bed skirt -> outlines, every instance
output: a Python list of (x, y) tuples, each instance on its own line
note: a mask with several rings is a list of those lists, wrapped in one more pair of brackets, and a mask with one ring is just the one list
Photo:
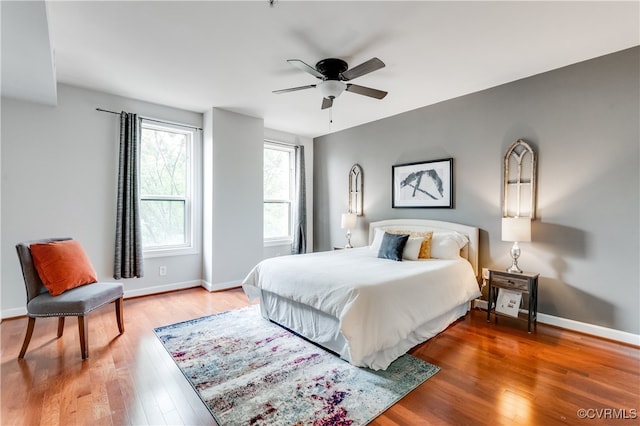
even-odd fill
[(289, 329), (311, 341), (335, 353), (347, 361), (357, 366), (370, 368), (374, 370), (386, 369), (393, 361), (415, 346), (433, 337), (444, 330), (451, 324), (467, 314), (471, 306), (470, 301), (458, 306), (422, 325), (408, 335), (396, 345), (367, 355), (357, 364), (353, 363), (350, 356), (348, 343), (340, 330), (339, 320), (332, 316), (307, 305), (283, 298), (270, 292), (262, 290), (260, 297), (260, 304), (262, 316)]

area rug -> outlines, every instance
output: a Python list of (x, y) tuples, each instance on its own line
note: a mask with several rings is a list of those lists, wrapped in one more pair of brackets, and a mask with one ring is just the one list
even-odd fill
[(385, 372), (356, 367), (287, 330), (262, 318), (257, 305), (157, 328), (155, 333), (219, 424), (224, 425), (365, 425), (438, 371), (438, 367), (407, 354), (394, 361)]

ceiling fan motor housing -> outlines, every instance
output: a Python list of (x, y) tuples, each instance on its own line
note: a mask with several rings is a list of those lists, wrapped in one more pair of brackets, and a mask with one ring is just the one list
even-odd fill
[(325, 76), (325, 80), (341, 80), (340, 74), (344, 72), (348, 69), (348, 64), (343, 60), (335, 58), (328, 58), (317, 62), (315, 67), (317, 71), (318, 71)]

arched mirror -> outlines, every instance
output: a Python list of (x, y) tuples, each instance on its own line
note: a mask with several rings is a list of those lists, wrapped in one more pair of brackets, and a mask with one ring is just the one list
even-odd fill
[(506, 152), (504, 159), (504, 176), (503, 217), (528, 217), (535, 220), (536, 202), (536, 174), (537, 162), (535, 153), (529, 144), (520, 139), (513, 143)]
[(360, 217), (363, 213), (363, 173), (362, 169), (358, 164), (354, 164), (349, 173), (349, 213), (354, 213)]

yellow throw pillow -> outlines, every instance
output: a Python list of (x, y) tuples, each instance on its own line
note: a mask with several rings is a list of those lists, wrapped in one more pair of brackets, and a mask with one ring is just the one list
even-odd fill
[(421, 247), (420, 251), (419, 258), (426, 259), (430, 259), (431, 257), (431, 245), (433, 232), (424, 232), (424, 238)]

